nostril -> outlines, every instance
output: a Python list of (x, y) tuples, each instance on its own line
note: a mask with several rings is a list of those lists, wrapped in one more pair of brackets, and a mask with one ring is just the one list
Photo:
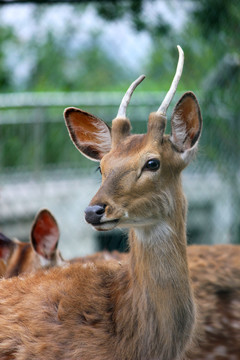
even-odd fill
[(98, 206), (98, 209), (96, 210), (96, 214), (98, 215), (102, 215), (105, 211), (106, 205), (102, 205)]
[(87, 222), (93, 225), (98, 224), (99, 224), (102, 217), (105, 211), (106, 205), (104, 204), (99, 204), (101, 205), (88, 206), (85, 210), (85, 218)]

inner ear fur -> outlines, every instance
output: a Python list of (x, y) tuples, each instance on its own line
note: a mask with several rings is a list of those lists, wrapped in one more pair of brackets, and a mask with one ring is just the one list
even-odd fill
[(201, 133), (202, 127), (202, 119), (199, 104), (195, 95), (191, 92), (186, 92), (180, 99), (174, 109), (171, 120), (171, 137), (170, 139), (179, 152), (183, 152), (192, 148), (198, 141)]
[(73, 107), (67, 108), (64, 112), (64, 116), (67, 127), (71, 138), (73, 142), (77, 148), (83, 155), (92, 160), (96, 161), (100, 161), (103, 156), (110, 151), (111, 147), (111, 131), (107, 124), (103, 121), (89, 113)]
[(41, 255), (47, 259), (50, 259), (52, 254), (56, 251), (58, 244), (60, 233), (57, 222), (54, 217), (49, 210), (43, 209), (37, 215), (33, 224), (31, 232), (31, 242), (34, 249), (37, 253)]

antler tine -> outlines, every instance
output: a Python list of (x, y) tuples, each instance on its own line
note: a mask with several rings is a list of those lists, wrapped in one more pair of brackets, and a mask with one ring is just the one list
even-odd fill
[(136, 87), (144, 80), (145, 76), (146, 75), (142, 75), (134, 81), (130, 86), (126, 92), (121, 102), (116, 118), (126, 118), (126, 113), (127, 107), (130, 101), (132, 95)]
[(164, 99), (162, 103), (157, 111), (158, 114), (165, 116), (168, 108), (172, 100), (177, 89), (178, 84), (181, 77), (182, 72), (184, 63), (184, 53), (181, 47), (179, 45), (177, 46), (179, 54), (179, 58), (177, 67), (175, 75), (170, 88)]

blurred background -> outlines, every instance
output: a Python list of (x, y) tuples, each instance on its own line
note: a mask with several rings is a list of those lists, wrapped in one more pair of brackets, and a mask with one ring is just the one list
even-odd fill
[(65, 108), (69, 106), (79, 107), (103, 119), (110, 124), (116, 113), (122, 97), (131, 82), (143, 72), (147, 77), (134, 93), (128, 112), (135, 132), (141, 133), (146, 131), (148, 114), (158, 108), (171, 83), (178, 59), (177, 44), (181, 45), (185, 53), (185, 64), (183, 74), (171, 108), (168, 112), (169, 119), (173, 106), (184, 91), (191, 90), (197, 95), (202, 111), (204, 126), (197, 158), (185, 172), (183, 178), (184, 187), (189, 203), (188, 226), (188, 243), (240, 243), (240, 31), (240, 2), (236, 0), (151, 0), (71, 1), (0, 1), (0, 231), (11, 237), (17, 237), (21, 240), (28, 241), (32, 222), (37, 212), (44, 207), (50, 209), (58, 221), (61, 233), (60, 248), (65, 258), (89, 254), (102, 248), (126, 250), (126, 233), (119, 231), (107, 233), (97, 233), (84, 222), (84, 210), (102, 181), (96, 164), (84, 158), (71, 143), (62, 115)]

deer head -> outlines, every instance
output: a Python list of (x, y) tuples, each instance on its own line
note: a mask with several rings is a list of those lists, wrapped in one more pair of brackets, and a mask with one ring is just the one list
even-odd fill
[(30, 243), (22, 242), (17, 239), (10, 239), (0, 232), (0, 258), (5, 266), (1, 275), (8, 278), (24, 273), (32, 272), (42, 268), (48, 268), (54, 266), (59, 266), (64, 264), (61, 254), (57, 248), (60, 234), (57, 222), (49, 210), (43, 208), (37, 215), (32, 226), (30, 237)]
[(116, 118), (112, 122), (111, 130), (103, 121), (88, 113), (76, 108), (67, 108), (64, 113), (65, 119), (70, 136), (75, 145), (82, 154), (94, 161), (100, 161), (100, 167), (102, 175), (102, 185), (86, 209), (85, 214), (86, 221), (92, 225), (98, 230), (108, 230), (118, 227), (135, 227), (152, 225), (168, 217), (177, 199), (172, 198), (178, 196), (176, 191), (170, 191), (177, 188), (176, 184), (182, 169), (186, 167), (192, 158), (196, 150), (202, 127), (202, 120), (199, 105), (195, 95), (191, 92), (186, 92), (176, 104), (171, 119), (171, 135), (165, 135), (166, 121), (166, 112), (175, 93), (182, 72), (184, 57), (182, 49), (178, 46), (179, 58), (177, 69), (171, 87), (158, 110), (149, 115), (147, 134), (132, 135), (130, 122), (126, 115), (126, 110), (132, 94), (137, 85), (143, 80), (145, 76), (141, 76), (130, 86), (123, 99)]

